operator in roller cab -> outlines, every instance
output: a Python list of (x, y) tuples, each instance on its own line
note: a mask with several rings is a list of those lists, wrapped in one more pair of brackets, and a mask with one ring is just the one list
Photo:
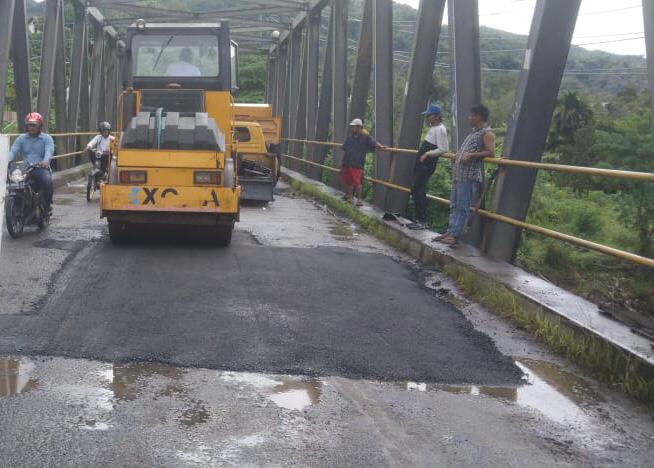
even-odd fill
[(39, 113), (33, 112), (27, 115), (24, 122), (27, 132), (21, 135), (16, 139), (11, 147), (8, 157), (10, 164), (19, 154), (26, 163), (33, 167), (31, 175), (36, 184), (35, 188), (42, 191), (45, 199), (46, 216), (50, 217), (52, 210), (53, 190), (53, 186), (50, 163), (54, 153), (54, 143), (52, 138), (46, 133), (42, 131), (43, 123), (43, 118)]
[(240, 193), (232, 144), (232, 103), (231, 91), (235, 89), (237, 73), (237, 46), (230, 38), (228, 23), (149, 23), (139, 20), (127, 29), (124, 71), (118, 128), (121, 132), (120, 141), (110, 161), (108, 182), (101, 185), (101, 214), (108, 220), (110, 237), (113, 242), (126, 242), (142, 227), (164, 230), (171, 225), (220, 245), (228, 245), (240, 211), (239, 197)]

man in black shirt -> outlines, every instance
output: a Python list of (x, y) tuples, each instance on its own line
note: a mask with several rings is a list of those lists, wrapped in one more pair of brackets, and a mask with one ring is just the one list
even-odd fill
[(376, 150), (382, 150), (386, 148), (374, 140), (363, 128), (362, 120), (357, 118), (350, 123), (350, 134), (346, 139), (342, 146), (344, 154), (341, 164), (341, 180), (347, 189), (346, 194), (343, 198), (348, 201), (353, 200), (353, 193), (355, 193), (357, 199), (356, 206), (360, 206), (363, 204), (362, 187), (361, 185), (365, 163), (366, 154), (371, 151)]

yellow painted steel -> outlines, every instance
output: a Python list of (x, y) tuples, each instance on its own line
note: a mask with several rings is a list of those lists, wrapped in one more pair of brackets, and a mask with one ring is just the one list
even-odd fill
[(231, 95), (229, 92), (217, 91), (205, 91), (205, 109), (211, 118), (213, 118), (221, 131), (225, 136), (226, 148), (228, 149), (232, 147), (232, 122), (231, 99)]
[[(49, 133), (48, 135), (52, 137), (58, 137), (79, 136), (84, 136), (97, 135), (98, 132), (76, 132), (74, 133)], [(10, 134), (4, 134), (10, 137), (17, 137), (23, 134), (21, 133), (14, 133)]]
[(240, 127), (248, 130), (250, 137), (249, 141), (234, 141), (234, 146), (239, 153), (266, 153), (267, 151), (266, 144), (261, 125), (258, 123), (250, 121), (234, 121), (233, 123), (234, 133), (236, 133), (236, 128)]
[(220, 173), (220, 179), (222, 182), (222, 171), (215, 168), (204, 169), (202, 168), (184, 168), (146, 167), (118, 167), (118, 173), (122, 170), (135, 171), (141, 170), (147, 173), (147, 185), (174, 187), (184, 187), (195, 186), (194, 179), (194, 172), (199, 171), (208, 171)]
[(178, 213), (225, 214), (237, 214), (239, 210), (240, 187), (191, 187), (145, 185), (116, 185), (102, 184), (101, 189), (101, 206), (104, 213), (110, 215), (111, 211), (140, 213), (155, 212)]
[(268, 104), (254, 104), (234, 103), (233, 108), (234, 114), (233, 119), (236, 121), (243, 121), (256, 122), (260, 124), (267, 144), (279, 144), (281, 133), (281, 118), (273, 116), (272, 107)]
[(184, 168), (215, 169), (224, 167), (224, 154), (213, 151), (191, 150), (166, 150), (144, 149), (118, 149), (118, 167), (151, 167)]
[[(513, 160), (504, 158), (484, 158), (483, 162), (500, 166), (505, 166), (527, 168), (538, 169), (557, 172), (615, 178), (640, 181), (654, 182), (654, 173), (597, 168), (578, 166), (572, 166), (559, 164), (543, 163)], [(286, 138), (283, 141), (297, 142), (334, 147), (339, 147), (340, 144), (329, 142), (310, 140), (302, 140)], [(401, 148), (389, 148), (389, 152), (404, 154), (409, 154), (414, 155), (416, 150)], [(440, 157), (448, 159), (452, 159), (454, 155), (450, 153), (446, 153)]]
[[(562, 241), (604, 254), (632, 262), (641, 265), (654, 268), (654, 259), (642, 256), (611, 247), (589, 241), (583, 239), (531, 224), (498, 214), (487, 210), (470, 208), (472, 212), (481, 216), (501, 222), (519, 227), (525, 230)], [(364, 179), (374, 184), (379, 184), (394, 189), (406, 192), (410, 192), (409, 188), (372, 178), (364, 177)], [(323, 168), (333, 172), (339, 172), (338, 169), (293, 156), (284, 154), (284, 157), (296, 160), (314, 166)], [(444, 205), (449, 205), (450, 201), (443, 198), (428, 194), (426, 198)]]

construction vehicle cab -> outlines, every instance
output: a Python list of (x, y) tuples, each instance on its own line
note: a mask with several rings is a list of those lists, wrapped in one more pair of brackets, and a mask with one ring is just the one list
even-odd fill
[(229, 245), (234, 224), (239, 219), (240, 193), (232, 151), (232, 110), (231, 93), (236, 76), (237, 46), (230, 40), (228, 23), (190, 24), (147, 24), (139, 19), (127, 32), (123, 83), (125, 91), (119, 102), (121, 136), (116, 153), (111, 162), (109, 181), (101, 187), (101, 202), (102, 216), (107, 218), (112, 242), (128, 240), (132, 231), (143, 225), (181, 225), (196, 231), (206, 232), (218, 244)]
[(252, 201), (272, 201), (274, 188), (280, 176), (281, 159), (280, 148), (281, 118), (272, 116), (272, 107), (267, 104), (250, 104), (234, 103), (233, 108), (234, 121), (233, 125), (233, 134), (234, 146), (237, 157), (238, 176), (241, 189), (241, 199)]

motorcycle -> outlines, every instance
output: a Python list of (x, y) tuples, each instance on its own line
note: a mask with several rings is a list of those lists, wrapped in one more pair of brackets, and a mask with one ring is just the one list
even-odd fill
[(45, 198), (41, 190), (36, 190), (35, 186), (35, 182), (31, 175), (36, 167), (23, 162), (10, 167), (7, 185), (7, 193), (5, 205), (5, 217), (7, 229), (12, 238), (17, 238), (21, 236), (26, 225), (37, 225), (39, 229), (43, 230), (48, 226), (50, 218), (46, 205)]
[(89, 151), (92, 167), (91, 171), (88, 176), (86, 192), (87, 201), (91, 201), (95, 193), (98, 189), (103, 181), (106, 179), (107, 173), (105, 166), (102, 159), (109, 156), (107, 154), (100, 151), (92, 152), (94, 151)]

